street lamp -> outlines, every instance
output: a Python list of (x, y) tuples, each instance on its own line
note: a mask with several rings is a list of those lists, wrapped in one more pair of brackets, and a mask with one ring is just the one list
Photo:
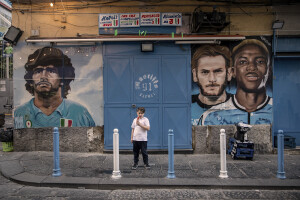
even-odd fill
[(284, 25), (284, 21), (282, 20), (275, 20), (273, 23), (272, 27), (273, 31), (273, 54), (272, 63), (274, 63), (274, 58), (276, 55), (276, 47), (277, 43), (276, 38), (276, 30), (282, 29)]
[(274, 30), (275, 29), (282, 29), (284, 25), (284, 21), (282, 20), (275, 20), (273, 23), (272, 29)]

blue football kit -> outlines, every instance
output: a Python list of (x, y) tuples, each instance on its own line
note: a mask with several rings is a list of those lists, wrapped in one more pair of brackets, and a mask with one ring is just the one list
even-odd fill
[(221, 104), (214, 106), (207, 111), (203, 113), (202, 118), (202, 125), (219, 125), (236, 124), (242, 122), (248, 124), (272, 124), (272, 97), (267, 96), (264, 102), (258, 106), (256, 110), (252, 112), (247, 112), (246, 109), (237, 102), (235, 95), (233, 95), (229, 100)]
[(16, 108), (14, 112), (14, 123), (16, 129), (23, 128), (54, 127), (60, 127), (62, 119), (67, 121), (67, 123), (73, 127), (90, 127), (95, 126), (95, 122), (86, 108), (78, 103), (65, 99), (64, 98), (62, 102), (57, 108), (50, 116), (46, 115), (38, 108), (34, 104), (34, 98), (26, 103)]
[[(192, 125), (201, 125), (201, 117), (203, 113), (215, 105), (208, 105), (200, 101), (198, 97), (200, 95), (198, 94), (194, 94), (196, 95), (192, 95), (191, 113), (191, 121)], [(229, 100), (229, 99), (231, 95), (230, 93), (226, 93), (226, 101)]]

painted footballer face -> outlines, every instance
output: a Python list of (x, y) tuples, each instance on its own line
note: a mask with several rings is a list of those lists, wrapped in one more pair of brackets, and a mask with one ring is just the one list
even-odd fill
[(226, 82), (231, 80), (231, 75), (227, 73), (225, 59), (220, 55), (216, 56), (206, 56), (199, 59), (197, 68), (193, 69), (192, 74), (193, 72), (193, 81), (198, 83), (202, 95), (205, 96), (220, 96), (225, 92)]
[(253, 92), (254, 93), (258, 92), (260, 89), (264, 88), (268, 77), (267, 55), (265, 55), (259, 47), (255, 45), (247, 45), (241, 49), (239, 53), (237, 53), (235, 57), (234, 70), (234, 76), (237, 82), (237, 87), (249, 93)]
[(58, 69), (52, 65), (47, 65), (49, 66), (39, 66), (34, 69), (33, 72), (32, 78), (34, 83), (34, 91), (38, 94), (53, 96), (55, 94), (56, 94), (59, 89), (60, 85), (60, 78), (58, 74)]

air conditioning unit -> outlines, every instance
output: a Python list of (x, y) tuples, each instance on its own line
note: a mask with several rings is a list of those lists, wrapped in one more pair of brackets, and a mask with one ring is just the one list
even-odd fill
[(199, 8), (199, 7), (194, 10), (194, 11), (192, 15), (191, 32), (194, 33), (213, 34), (217, 33), (223, 30), (226, 26), (230, 24), (231, 23), (226, 21), (226, 13), (224, 12), (219, 12), (214, 8), (212, 12), (202, 12)]
[(22, 36), (23, 32), (22, 30), (13, 26), (11, 26), (6, 33), (3, 38), (5, 40), (9, 42), (14, 45), (16, 45), (20, 37)]

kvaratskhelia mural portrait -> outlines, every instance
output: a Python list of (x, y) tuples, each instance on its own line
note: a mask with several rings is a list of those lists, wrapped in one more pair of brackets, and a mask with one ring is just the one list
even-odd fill
[(103, 86), (102, 63), (101, 47), (67, 47), (61, 48), (45, 46), (29, 46), (21, 45), (15, 55), (14, 90), (14, 102), (15, 108), (14, 112), (15, 128), (60, 127), (90, 127), (103, 124), (103, 120), (100, 115), (103, 114), (103, 94), (102, 90)]
[[(248, 38), (236, 44), (223, 45), (206, 45), (198, 46), (193, 50), (192, 61), (193, 90), (192, 101), (192, 125), (220, 125), (235, 124), (242, 122), (249, 124), (272, 124), (272, 80), (268, 81), (271, 77), (271, 68), (269, 48), (269, 43), (265, 43), (261, 40)], [(199, 87), (194, 87), (196, 83)]]

